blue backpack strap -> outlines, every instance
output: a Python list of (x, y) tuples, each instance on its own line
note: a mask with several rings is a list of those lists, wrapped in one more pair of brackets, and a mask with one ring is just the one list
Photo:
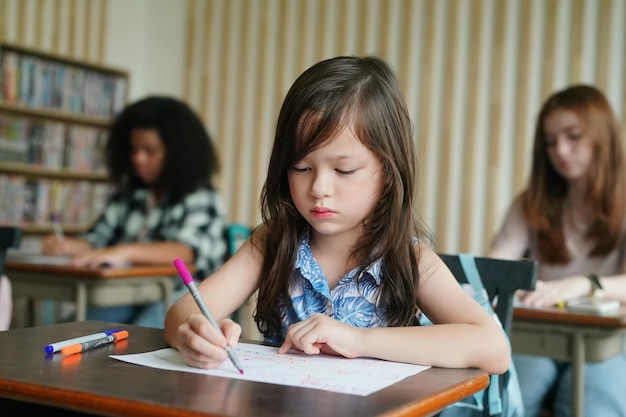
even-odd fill
[(471, 287), (474, 293), (474, 299), (484, 308), (490, 313), (494, 312), (483, 284), (475, 262), (474, 256), (470, 254), (459, 254), (459, 259), (467, 280)]
[[(486, 291), (482, 283), (475, 261), (474, 256), (470, 254), (459, 254), (459, 259), (467, 280), (473, 290), (475, 300), (491, 314), (494, 314), (493, 308), (490, 302)], [(502, 402), (500, 390), (500, 375), (491, 375), (488, 390), (489, 411), (490, 415), (498, 414), (502, 413)]]

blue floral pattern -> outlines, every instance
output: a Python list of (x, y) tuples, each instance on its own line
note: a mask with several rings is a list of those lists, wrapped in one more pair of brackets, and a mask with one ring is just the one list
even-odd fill
[(289, 326), (294, 323), (308, 318), (317, 313), (321, 313), (347, 324), (359, 327), (380, 327), (386, 324), (382, 318), (384, 311), (381, 306), (376, 307), (382, 276), (382, 261), (378, 260), (367, 268), (362, 274), (357, 285), (357, 276), (358, 268), (349, 271), (331, 291), (325, 276), (320, 266), (313, 256), (309, 242), (309, 235), (306, 231), (300, 240), (291, 284), (289, 290), (291, 304), (285, 307), (282, 316), (283, 327), (282, 332), (284, 337)]

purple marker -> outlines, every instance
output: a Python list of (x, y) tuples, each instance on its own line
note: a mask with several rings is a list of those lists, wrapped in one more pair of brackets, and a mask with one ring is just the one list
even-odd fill
[(60, 216), (56, 214), (52, 214), (51, 213), (50, 218), (55, 234), (59, 240), (63, 240), (65, 236), (62, 229), (60, 222)]
[[(220, 327), (205, 303), (200, 294), (191, 275), (184, 264), (182, 260), (177, 258), (173, 262), (182, 280), (195, 300), (202, 313), (219, 332), (223, 334)], [(239, 370), (240, 374), (245, 373), (235, 353), (231, 347), (227, 345), (225, 348), (231, 361), (235, 367)]]

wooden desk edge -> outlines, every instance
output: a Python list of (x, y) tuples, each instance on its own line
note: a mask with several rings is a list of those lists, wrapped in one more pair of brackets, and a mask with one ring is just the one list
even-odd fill
[(446, 389), (434, 394), (427, 399), (420, 400), (419, 402), (405, 405), (387, 413), (381, 415), (381, 417), (393, 417), (397, 416), (410, 417), (417, 417), (430, 416), (441, 411), (448, 406), (488, 387), (490, 379), (489, 373), (482, 373), (466, 381), (451, 386)]
[[(156, 276), (177, 276), (177, 271), (173, 265), (139, 265), (130, 267), (116, 268), (94, 268), (76, 267), (65, 265), (47, 265), (7, 262), (5, 265), (5, 271), (9, 272), (12, 270), (16, 271), (39, 272), (47, 274), (62, 275), (70, 275), (91, 278), (106, 278)], [(189, 269), (191, 273), (195, 273), (195, 269), (192, 265)]]
[(527, 320), (543, 322), (570, 323), (572, 324), (611, 327), (626, 327), (626, 306), (622, 305), (619, 313), (610, 315), (606, 315), (579, 313), (556, 307), (539, 309), (535, 308), (528, 308), (518, 307), (514, 309), (513, 316), (513, 325), (516, 320)]
[[(134, 401), (125, 399), (121, 400), (102, 395), (71, 391), (47, 386), (35, 386), (31, 384), (8, 380), (0, 378), (0, 397), (20, 401), (33, 402), (55, 407), (75, 410), (88, 413), (93, 412), (94, 406), (103, 413), (122, 416), (130, 414), (135, 416), (156, 417), (171, 417), (172, 409), (148, 403)], [(396, 416), (415, 417), (429, 416), (442, 410), (446, 407), (483, 389), (489, 385), (489, 375), (484, 372), (468, 380), (454, 385), (433, 395), (429, 398), (412, 404), (408, 404), (381, 415), (381, 417), (392, 417)], [(187, 410), (183, 411), (178, 410), (176, 415), (183, 417), (210, 417), (215, 415)]]
[[(121, 400), (102, 395), (72, 391), (46, 386), (35, 386), (31, 384), (8, 380), (0, 378), (0, 397), (25, 402), (33, 402), (44, 405), (88, 413), (94, 413), (94, 408), (108, 415), (124, 416), (129, 415), (149, 417), (172, 417), (173, 410), (162, 406), (145, 402), (139, 402), (125, 399)], [(181, 417), (221, 417), (216, 415), (186, 410), (178, 410), (175, 414)]]

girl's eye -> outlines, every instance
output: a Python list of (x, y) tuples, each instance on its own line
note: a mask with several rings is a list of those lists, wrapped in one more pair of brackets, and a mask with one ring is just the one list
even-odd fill
[(571, 141), (575, 141), (579, 139), (580, 139), (581, 135), (578, 133), (573, 133), (568, 135), (568, 139), (573, 140)]
[(355, 173), (356, 171), (356, 169), (352, 170), (335, 170), (342, 175), (351, 175)]
[(310, 169), (307, 167), (302, 167), (292, 166), (292, 168), (291, 169), (296, 172), (306, 172)]

